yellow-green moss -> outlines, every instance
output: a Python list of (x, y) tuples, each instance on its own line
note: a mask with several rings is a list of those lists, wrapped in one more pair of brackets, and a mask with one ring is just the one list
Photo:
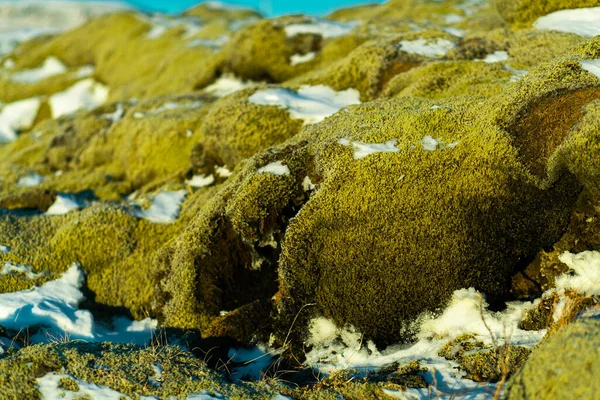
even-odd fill
[(509, 383), (507, 391), (507, 400), (552, 398), (558, 400), (575, 398), (585, 400), (595, 399), (600, 389), (596, 376), (600, 373), (598, 360), (600, 360), (600, 322), (596, 319), (582, 319), (560, 329), (557, 333), (542, 343), (534, 350), (521, 371)]

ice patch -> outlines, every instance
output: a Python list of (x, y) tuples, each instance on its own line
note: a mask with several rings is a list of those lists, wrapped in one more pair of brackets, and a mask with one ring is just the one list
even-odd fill
[(197, 175), (193, 176), (191, 180), (186, 180), (186, 184), (192, 187), (196, 188), (200, 188), (208, 186), (214, 183), (215, 179), (213, 175), (212, 174), (210, 175)]
[(442, 150), (456, 147), (460, 142), (456, 141), (449, 144), (446, 144), (439, 139), (436, 139), (429, 135), (423, 137), (420, 142), (422, 146), (424, 151), (431, 151)]
[(181, 210), (181, 206), (188, 192), (185, 190), (180, 190), (178, 191), (163, 191), (155, 196), (150, 207), (144, 210), (140, 209), (135, 209), (132, 211), (132, 215), (146, 220), (153, 223), (162, 224), (169, 224), (175, 222), (177, 219)]
[(384, 152), (391, 153), (400, 152), (400, 149), (396, 147), (397, 139), (393, 139), (386, 142), (382, 144), (376, 143), (372, 143), (352, 142), (345, 138), (338, 140), (337, 143), (345, 146), (352, 146), (354, 149), (354, 154), (353, 156), (356, 161), (372, 154)]
[(20, 265), (14, 264), (10, 262), (5, 262), (0, 272), (0, 276), (9, 275), (23, 275), (30, 280), (34, 280), (42, 277), (47, 274), (44, 272), (37, 273), (33, 272), (32, 267), (27, 265)]
[(334, 38), (348, 35), (353, 30), (359, 26), (359, 22), (350, 22), (344, 23), (325, 20), (321, 20), (310, 23), (290, 24), (284, 28), (287, 38), (292, 38), (301, 34), (317, 34), (325, 38)]
[(434, 40), (424, 39), (411, 40), (413, 41), (404, 40), (399, 42), (400, 49), (406, 52), (422, 55), (428, 57), (442, 57), (447, 54), (447, 52), (456, 46), (456, 44), (446, 39), (436, 39)]
[(14, 141), (17, 137), (17, 133), (20, 131), (30, 129), (33, 125), (37, 116), (41, 103), (40, 98), (29, 98), (4, 105), (4, 106), (0, 112), (0, 143)]
[(581, 62), (582, 68), (587, 71), (591, 73), (597, 77), (600, 78), (600, 60), (587, 60)]
[(574, 275), (564, 274), (558, 277), (555, 282), (556, 289), (560, 290), (571, 289), (581, 294), (591, 296), (600, 296), (600, 251), (585, 251), (577, 254), (566, 252), (559, 256), (559, 260), (567, 265), (570, 269), (574, 271)]
[(13, 73), (10, 78), (12, 81), (20, 83), (35, 83), (51, 77), (65, 73), (68, 69), (57, 57), (48, 57), (39, 68), (28, 69)]
[(64, 215), (73, 210), (84, 208), (88, 204), (82, 201), (71, 195), (65, 194), (58, 194), (54, 202), (43, 215), (50, 216)]
[(312, 124), (320, 122), (329, 116), (335, 113), (342, 108), (347, 106), (360, 103), (360, 93), (354, 89), (349, 89), (337, 92), (329, 87), (322, 85), (313, 86), (303, 85), (296, 91), (280, 88), (271, 88), (258, 91), (248, 98), (249, 102), (262, 105), (269, 105), (287, 109), (292, 118), (303, 119), (306, 124)]
[(0, 294), (0, 325), (8, 329), (17, 331), (29, 327), (41, 326), (42, 330), (31, 336), (32, 343), (44, 343), (56, 337), (67, 337), (71, 339), (79, 339), (91, 341), (110, 341), (128, 343), (146, 344), (150, 339), (153, 332), (157, 325), (156, 321), (148, 318), (142, 321), (131, 321), (125, 318), (114, 318), (112, 328), (96, 324), (92, 315), (88, 310), (78, 310), (79, 303), (85, 299), (80, 289), (84, 282), (84, 273), (76, 262), (58, 279), (47, 282), (40, 286), (27, 290), (16, 292)]
[(219, 78), (212, 84), (204, 88), (204, 92), (220, 98), (240, 90), (255, 86), (255, 82), (249, 81), (245, 81), (238, 78), (232, 74), (225, 74)]
[(582, 8), (561, 10), (546, 15), (539, 18), (534, 22), (533, 26), (538, 29), (545, 30), (550, 30), (568, 33), (573, 33), (578, 35), (592, 37), (600, 34), (600, 7), (595, 7), (591, 8)]
[(22, 187), (34, 187), (39, 185), (44, 181), (44, 177), (36, 173), (32, 173), (34, 174), (27, 175), (19, 178), (17, 182), (17, 186)]
[(51, 109), (52, 117), (56, 118), (73, 113), (81, 109), (85, 109), (90, 110), (103, 104), (108, 100), (109, 89), (103, 85), (90, 78), (80, 81), (64, 91), (53, 94), (49, 99), (49, 104)]
[(280, 161), (276, 161), (269, 164), (258, 169), (256, 173), (269, 173), (281, 176), (288, 175), (290, 175), (290, 171), (289, 168)]
[(309, 62), (315, 59), (316, 55), (316, 52), (309, 52), (305, 54), (295, 54), (290, 57), (290, 65), (292, 66), (296, 66), (305, 63)]
[(509, 58), (508, 52), (504, 51), (495, 51), (494, 53), (488, 54), (485, 58), (480, 61), (482, 61), (486, 63), (494, 63), (507, 61)]

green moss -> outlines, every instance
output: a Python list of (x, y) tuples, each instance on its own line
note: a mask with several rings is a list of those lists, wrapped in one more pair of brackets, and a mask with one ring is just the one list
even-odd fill
[(501, 16), (508, 22), (521, 26), (528, 26), (538, 18), (542, 16), (558, 10), (600, 6), (599, 0), (546, 0), (542, 1), (530, 0), (495, 0), (494, 2), (497, 9)]
[(600, 343), (600, 323), (594, 319), (581, 319), (560, 329), (557, 333), (540, 344), (532, 353), (520, 373), (514, 376), (509, 383), (507, 391), (507, 399), (511, 400), (520, 399), (537, 399), (542, 398), (565, 399), (577, 398), (582, 399), (594, 399), (600, 389), (598, 382), (595, 378), (599, 373), (598, 366)]
[(58, 387), (60, 389), (62, 389), (76, 392), (80, 390), (79, 386), (76, 381), (69, 377), (65, 377), (60, 379)]

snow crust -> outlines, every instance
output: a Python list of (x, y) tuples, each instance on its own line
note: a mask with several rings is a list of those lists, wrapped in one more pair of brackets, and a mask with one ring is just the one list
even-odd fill
[(150, 339), (153, 332), (157, 325), (156, 321), (148, 318), (141, 321), (131, 321), (124, 317), (114, 318), (112, 327), (96, 323), (90, 311), (78, 309), (79, 303), (85, 299), (80, 289), (84, 282), (84, 274), (79, 265), (74, 263), (60, 278), (47, 282), (40, 286), (27, 290), (16, 292), (0, 294), (0, 325), (8, 329), (18, 331), (25, 328), (39, 326), (44, 327), (30, 338), (33, 343), (44, 343), (60, 338), (80, 339), (91, 341), (108, 341), (128, 343), (146, 344)]
[(583, 69), (591, 73), (597, 77), (600, 78), (600, 59), (598, 60), (590, 60), (582, 61), (581, 64)]
[(133, 209), (132, 214), (137, 217), (142, 218), (151, 222), (161, 224), (169, 224), (175, 222), (177, 219), (181, 210), (181, 206), (188, 192), (185, 190), (180, 190), (178, 191), (162, 191), (153, 198), (151, 206), (145, 210), (139, 209)]
[(58, 194), (55, 201), (48, 209), (43, 215), (50, 216), (63, 215), (73, 210), (83, 208), (87, 206), (87, 203), (76, 198), (75, 196), (66, 194)]
[(487, 55), (482, 61), (486, 63), (494, 63), (507, 61), (509, 58), (508, 52), (504, 51), (496, 51), (492, 53)]
[(303, 85), (297, 91), (281, 88), (271, 88), (258, 91), (248, 98), (248, 101), (255, 104), (276, 106), (280, 108), (287, 109), (292, 118), (303, 119), (306, 124), (312, 124), (320, 122), (329, 116), (335, 113), (342, 108), (347, 106), (360, 103), (360, 93), (354, 89), (349, 89), (337, 92), (325, 85), (317, 85), (315, 86)]
[(600, 251), (585, 251), (577, 254), (566, 252), (559, 256), (559, 260), (567, 265), (575, 274), (563, 274), (556, 279), (555, 284), (557, 290), (564, 290), (568, 289), (573, 290), (581, 294), (590, 296), (592, 295), (596, 296), (600, 295)]
[(334, 38), (347, 35), (360, 24), (357, 22), (350, 22), (344, 23), (325, 20), (320, 20), (309, 23), (291, 24), (284, 28), (287, 38), (292, 38), (301, 34), (317, 34), (325, 38)]
[(224, 97), (230, 94), (240, 90), (255, 86), (256, 83), (251, 81), (245, 81), (239, 78), (232, 74), (225, 74), (219, 78), (212, 84), (208, 86), (203, 91), (219, 98)]
[(11, 81), (22, 83), (35, 83), (51, 77), (65, 73), (68, 69), (57, 57), (48, 57), (40, 67), (31, 69), (28, 69), (13, 73), (10, 77)]
[(289, 168), (280, 161), (276, 161), (269, 164), (258, 169), (256, 173), (269, 173), (281, 176), (288, 175), (290, 175), (290, 171)]
[(196, 175), (192, 177), (192, 179), (186, 181), (186, 185), (187, 184), (192, 187), (196, 188), (200, 188), (208, 186), (214, 183), (215, 179), (213, 175), (209, 175)]
[(108, 100), (109, 89), (105, 86), (90, 78), (80, 81), (64, 91), (53, 94), (49, 99), (49, 104), (51, 109), (52, 117), (56, 118), (73, 113), (81, 109), (85, 109), (90, 110), (103, 104)]
[(354, 153), (353, 158), (357, 160), (361, 159), (369, 155), (384, 152), (399, 152), (400, 150), (397, 146), (396, 148), (397, 139), (390, 140), (382, 144), (378, 143), (366, 143), (350, 141), (345, 138), (338, 140), (337, 143), (348, 147), (352, 146), (354, 149)]
[(34, 174), (27, 175), (19, 178), (17, 182), (17, 186), (22, 187), (34, 187), (39, 185), (44, 181), (44, 177), (36, 173), (32, 173)]
[(26, 130), (32, 127), (39, 110), (41, 103), (40, 98), (29, 98), (4, 105), (4, 106), (0, 112), (0, 143), (14, 141), (17, 137), (17, 133), (22, 130)]
[(305, 54), (295, 54), (291, 56), (290, 60), (290, 64), (291, 66), (295, 66), (308, 62), (312, 61), (316, 56), (316, 52), (309, 52)]
[(447, 54), (447, 52), (456, 46), (456, 44), (446, 39), (437, 39), (433, 40), (423, 39), (411, 40), (413, 41), (405, 40), (399, 42), (400, 49), (409, 53), (413, 53), (429, 57), (433, 57), (435, 58), (442, 57)]
[(538, 29), (545, 30), (551, 30), (560, 32), (573, 33), (582, 36), (593, 36), (600, 35), (600, 7), (595, 7), (591, 8), (582, 8), (561, 10), (546, 15), (539, 18), (534, 22), (533, 26)]

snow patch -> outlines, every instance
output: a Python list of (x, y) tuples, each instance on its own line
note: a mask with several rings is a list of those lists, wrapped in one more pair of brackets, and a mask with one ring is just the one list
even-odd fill
[(52, 117), (56, 118), (73, 113), (81, 109), (91, 110), (105, 103), (108, 99), (109, 89), (103, 85), (90, 78), (80, 81), (64, 91), (53, 94), (49, 99), (49, 104), (51, 109)]
[(591, 73), (597, 77), (600, 78), (600, 59), (598, 60), (590, 60), (582, 61), (581, 64), (583, 69)]
[(5, 262), (0, 272), (0, 276), (9, 275), (23, 275), (30, 280), (34, 280), (42, 277), (47, 274), (44, 272), (37, 273), (33, 272), (32, 267), (28, 265), (20, 265), (14, 264), (10, 262)]
[(6, 245), (0, 245), (0, 253), (5, 254), (9, 253), (11, 249), (10, 246)]
[(19, 178), (17, 182), (17, 186), (22, 187), (34, 187), (39, 185), (44, 181), (44, 177), (36, 173), (32, 173), (34, 174), (27, 175)]
[(545, 30), (551, 30), (560, 32), (573, 33), (582, 36), (586, 36), (590, 37), (600, 35), (600, 7), (594, 7), (592, 8), (582, 8), (561, 10), (546, 15), (539, 18), (534, 22), (533, 26), (538, 29)]
[(115, 108), (115, 110), (113, 113), (103, 114), (102, 117), (103, 118), (114, 123), (119, 122), (123, 117), (125, 113), (124, 106), (120, 103), (118, 103)]
[(290, 175), (290, 171), (289, 168), (280, 161), (276, 161), (269, 164), (258, 169), (256, 173), (269, 173), (281, 176), (288, 175)]
[(12, 81), (20, 83), (35, 83), (51, 77), (65, 73), (68, 69), (57, 57), (48, 57), (40, 67), (32, 69), (28, 69), (13, 73), (10, 78)]
[(303, 190), (306, 192), (315, 190), (316, 187), (311, 180), (309, 176), (305, 176), (302, 183)]
[(204, 92), (220, 98), (228, 95), (237, 91), (252, 87), (256, 85), (256, 83), (251, 81), (245, 81), (237, 77), (232, 74), (225, 74), (219, 78), (212, 84), (204, 88)]
[(136, 112), (132, 114), (135, 119), (142, 119), (146, 114), (155, 115), (160, 114), (164, 112), (182, 109), (195, 109), (200, 108), (204, 103), (200, 101), (176, 102), (170, 101), (165, 103), (146, 112)]
[(20, 131), (30, 129), (33, 125), (37, 116), (41, 103), (40, 98), (29, 98), (4, 105), (4, 106), (0, 112), (0, 143), (14, 141), (17, 137), (17, 133)]
[(83, 201), (77, 199), (75, 196), (66, 194), (58, 194), (54, 202), (43, 215), (50, 216), (64, 215), (71, 211), (86, 207), (87, 203)]
[(232, 174), (232, 172), (224, 166), (216, 166), (215, 168), (215, 172), (219, 177), (226, 178), (230, 177)]
[[(97, 400), (118, 400), (131, 398), (124, 394), (114, 390), (106, 386), (101, 386), (76, 379), (70, 375), (62, 374), (58, 374), (51, 372), (42, 377), (36, 379), (37, 385), (41, 395), (41, 400), (75, 400), (83, 398), (87, 398)], [(66, 378), (71, 379), (77, 383), (79, 390), (75, 391), (66, 390), (59, 387), (61, 379)], [(146, 400), (155, 399), (155, 397), (143, 396), (139, 398)]]
[(296, 66), (305, 63), (309, 62), (315, 59), (316, 55), (316, 52), (309, 52), (305, 54), (295, 54), (290, 57), (290, 65), (292, 66)]
[(345, 146), (352, 146), (354, 149), (354, 154), (353, 156), (356, 161), (372, 154), (384, 152), (391, 153), (399, 152), (400, 150), (397, 146), (396, 148), (397, 139), (393, 139), (386, 142), (382, 144), (376, 143), (372, 143), (352, 142), (345, 138), (338, 140), (337, 143)]
[(457, 141), (447, 144), (445, 143), (439, 140), (441, 139), (436, 139), (429, 135), (423, 137), (420, 142), (422, 146), (424, 151), (431, 151), (442, 150), (455, 147), (460, 143)]
[(507, 61), (509, 58), (508, 52), (504, 51), (496, 51), (492, 53), (487, 55), (484, 59), (477, 61), (482, 61), (489, 64), (494, 63)]
[(95, 72), (95, 67), (92, 65), (85, 65), (78, 68), (75, 72), (75, 77), (79, 79), (87, 78), (93, 76)]
[(413, 41), (404, 40), (399, 42), (400, 49), (406, 52), (422, 55), (428, 57), (442, 57), (447, 54), (447, 52), (456, 46), (456, 44), (446, 39), (436, 39), (434, 40), (424, 39), (411, 40)]
[(78, 304), (85, 299), (80, 289), (84, 282), (84, 274), (79, 265), (74, 263), (60, 278), (47, 282), (40, 286), (27, 290), (16, 292), (0, 294), (0, 325), (8, 329), (17, 331), (29, 327), (43, 327), (40, 331), (31, 336), (32, 343), (45, 343), (56, 337), (65, 337), (93, 341), (108, 341), (128, 343), (146, 344), (150, 339), (153, 332), (157, 325), (156, 321), (148, 318), (142, 321), (131, 321), (123, 317), (113, 319), (113, 327), (96, 324), (91, 313), (86, 310), (79, 310)]
[(230, 41), (230, 37), (226, 35), (221, 35), (214, 39), (205, 39), (199, 38), (191, 40), (189, 42), (187, 45), (188, 48), (203, 47), (207, 47), (214, 50), (218, 50), (222, 48), (226, 44)]
[(559, 260), (567, 265), (574, 273), (574, 275), (568, 274), (564, 274), (558, 277), (555, 282), (556, 289), (561, 290), (569, 289), (588, 296), (594, 295), (596, 296), (600, 295), (600, 251), (585, 251), (577, 254), (566, 252), (559, 256)]
[(360, 103), (360, 93), (354, 89), (349, 89), (337, 92), (329, 87), (322, 85), (313, 86), (303, 85), (297, 91), (281, 88), (271, 88), (258, 91), (248, 98), (249, 102), (257, 104), (274, 106), (288, 110), (292, 118), (303, 119), (306, 124), (312, 124), (320, 122), (329, 116), (335, 113), (342, 108), (347, 106)]
[(186, 184), (192, 187), (196, 188), (200, 188), (208, 186), (214, 183), (215, 179), (213, 175), (212, 174), (210, 175), (197, 175), (193, 176), (191, 180), (186, 180)]
[(334, 38), (348, 35), (353, 30), (359, 26), (359, 23), (354, 21), (345, 23), (325, 20), (321, 20), (310, 23), (290, 24), (284, 28), (287, 38), (292, 38), (301, 34), (317, 34), (325, 38)]
[(146, 37), (151, 40), (157, 39), (163, 36), (169, 29), (180, 28), (184, 31), (184, 38), (188, 38), (197, 34), (201, 30), (202, 25), (197, 17), (189, 16), (175, 18), (160, 14), (156, 14), (143, 19), (151, 25), (151, 27)]
[(132, 211), (132, 215), (146, 220), (153, 223), (162, 224), (169, 224), (175, 222), (177, 219), (181, 210), (181, 206), (188, 192), (185, 190), (181, 190), (177, 191), (162, 191), (153, 198), (151, 206), (147, 209), (135, 209)]

